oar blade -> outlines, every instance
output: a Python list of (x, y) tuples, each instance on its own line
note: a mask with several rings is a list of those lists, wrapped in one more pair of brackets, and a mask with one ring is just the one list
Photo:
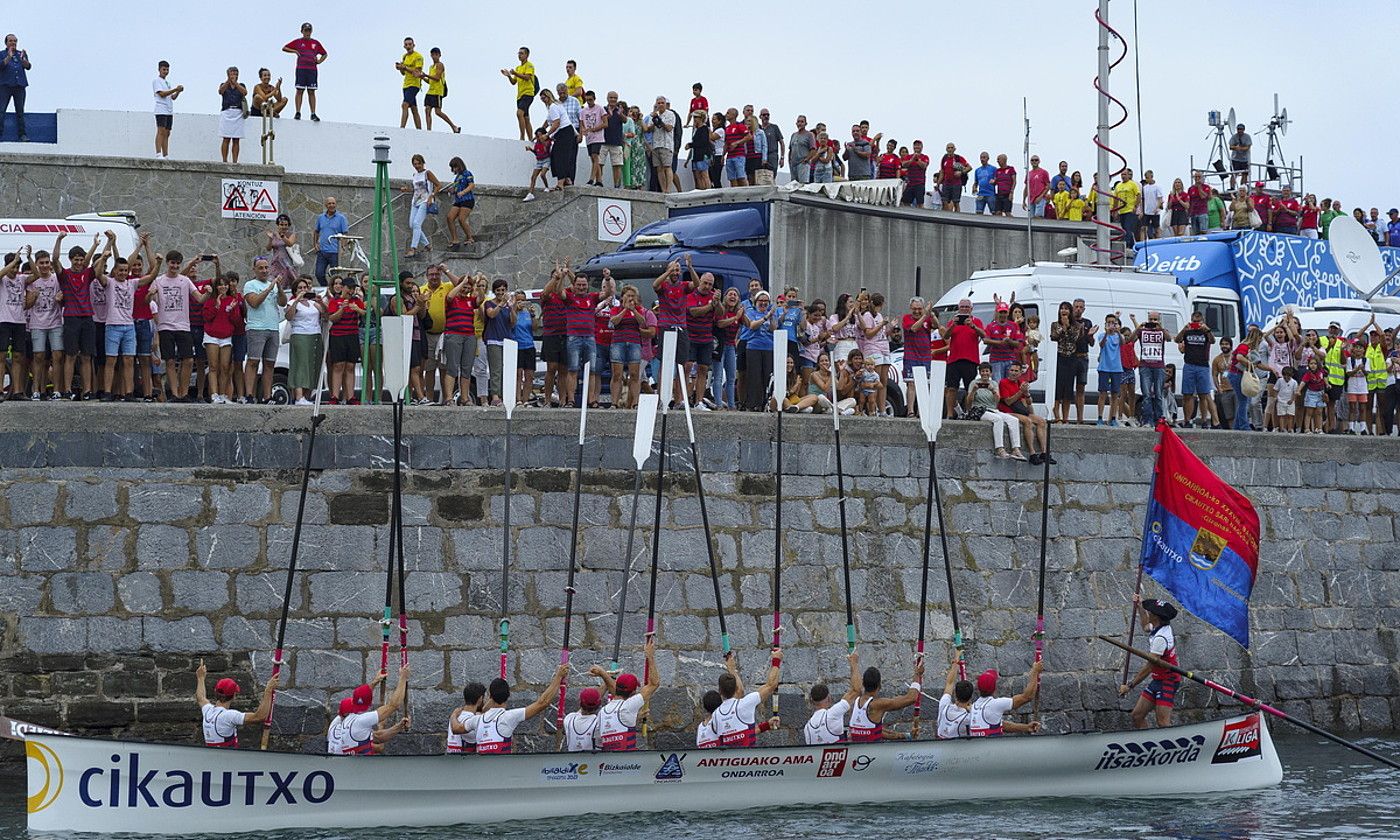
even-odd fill
[(637, 471), (641, 470), (650, 454), (655, 434), (655, 423), (658, 410), (659, 397), (655, 394), (644, 394), (639, 397), (632, 452)]
[(773, 336), (773, 397), (777, 410), (781, 412), (784, 407), (783, 402), (786, 395), (788, 346), (785, 331), (775, 330)]
[(392, 401), (396, 402), (402, 399), (408, 384), (411, 358), (413, 319), (407, 316), (384, 316), (381, 320), (383, 347), (384, 386), (388, 391)]
[(518, 352), (518, 343), (513, 339), (504, 339), (502, 350), (503, 355), (502, 376), (502, 398), (506, 417), (510, 419), (517, 404)]
[(833, 366), (830, 373), (830, 392), (831, 410), (834, 430), (839, 433), (841, 410), (839, 406), (838, 387), (838, 377)]
[(694, 445), (696, 441), (688, 392), (686, 377), (682, 376), (677, 380), (681, 394), (681, 400), (686, 420), (689, 444)]
[(677, 344), (677, 332), (668, 330), (662, 337), (662, 356), (660, 378), (660, 410), (664, 414), (672, 400), (675, 375)]
[(583, 446), (585, 442), (586, 427), (588, 407), (586, 396), (588, 392), (591, 372), (591, 361), (584, 364), (581, 375), (581, 379), (584, 397), (580, 399), (580, 412), (578, 438), (578, 445)]
[(920, 366), (913, 367), (916, 401), (919, 411), (921, 426), (928, 441), (935, 442), (943, 424), (942, 407), (938, 394), (946, 374), (946, 361), (933, 361), (927, 370)]

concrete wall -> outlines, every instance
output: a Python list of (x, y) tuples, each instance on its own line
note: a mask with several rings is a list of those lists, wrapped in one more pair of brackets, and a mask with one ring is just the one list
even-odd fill
[[(351, 233), (368, 237), (372, 226), (373, 178), (307, 174), (280, 167), (238, 166), (192, 161), (102, 157), (76, 161), (59, 155), (0, 154), (0, 215), (12, 218), (47, 218), (100, 210), (133, 210), (159, 250), (176, 247), (188, 254), (208, 252), (221, 254), (224, 267), (246, 273), (252, 257), (262, 251), (269, 222), (222, 219), (220, 209), (222, 178), (252, 178), (278, 181), (282, 210), (290, 216), (310, 259), (306, 272), (314, 265), (313, 225), (327, 195), (334, 195), (353, 225)], [(665, 216), (661, 195), (586, 188), (540, 195), (537, 201), (522, 205), (523, 188), (482, 186), (471, 221), (481, 244), (461, 256), (446, 254), (445, 224), (430, 216), (425, 228), (435, 247), (434, 257), (446, 260), (453, 271), (480, 270), (526, 287), (543, 285), (553, 259), (582, 259), (617, 246), (597, 239), (597, 198), (631, 201), (634, 228)], [(407, 242), (408, 223), (406, 193), (394, 202), (395, 244), (401, 251)], [(411, 171), (405, 159), (390, 174), (405, 177)], [(374, 172), (367, 159), (350, 171)], [(34, 243), (36, 249), (52, 246), (51, 236)], [(402, 265), (421, 272), (425, 260)], [(400, 147), (394, 159), (408, 157)]]
[[(190, 672), (200, 657), (249, 686), (266, 677), (291, 540), (306, 412), (286, 410), (19, 404), (0, 410), (0, 710), (19, 718), (117, 736), (195, 738)], [(1249, 652), (1187, 615), (1176, 622), (1182, 662), (1328, 727), (1386, 729), (1400, 718), (1395, 626), (1400, 625), (1397, 442), (1205, 433), (1188, 436), (1205, 460), (1258, 504), (1263, 521), (1262, 563), (1253, 601), (1254, 646)], [(433, 749), (443, 718), (464, 680), (494, 674), (502, 530), (502, 420), (490, 411), (428, 409), (407, 416), (405, 515), (415, 717), (422, 735), (399, 749)], [(315, 748), (329, 702), (378, 668), (377, 615), (382, 606), (391, 454), (385, 409), (332, 409), (319, 440), (288, 635), (289, 673), (277, 719), (283, 745)], [(1114, 695), (1122, 658), (1093, 634), (1121, 634), (1132, 585), (1153, 437), (1145, 431), (1074, 429), (1057, 432), (1059, 459), (1051, 488), (1047, 670), (1042, 707), (1051, 731), (1125, 726), (1128, 705)], [(952, 421), (940, 440), (939, 462), (957, 594), (971, 668), (999, 667), (1015, 690), (1031, 659), (1039, 533), (1038, 470), (990, 458), (987, 426)], [(885, 419), (845, 425), (854, 599), (862, 656), (898, 684), (909, 671), (917, 619), (926, 450), (915, 424)], [(784, 717), (790, 726), (804, 719), (801, 693), (815, 680), (844, 674), (844, 617), (830, 425), (819, 417), (785, 422)], [(511, 678), (537, 688), (557, 661), (572, 509), (571, 472), (577, 415), (528, 411), (515, 420)], [(701, 415), (697, 422), (730, 632), (750, 680), (761, 672), (772, 607), (773, 495), (771, 417)], [(663, 690), (656, 701), (657, 745), (683, 746), (696, 697), (720, 672), (718, 626), (687, 452), (675, 447), (663, 519), (658, 602)], [(623, 577), (625, 526), (629, 512), (631, 415), (603, 411), (590, 418), (574, 636), (576, 677), (607, 656)], [(652, 513), (646, 495), (626, 625), (624, 662), (638, 667)], [(951, 622), (936, 540), (929, 591), (930, 687), (946, 664)], [(1190, 684), (1181, 690), (1180, 712), (1187, 720), (1219, 714), (1219, 699)]]

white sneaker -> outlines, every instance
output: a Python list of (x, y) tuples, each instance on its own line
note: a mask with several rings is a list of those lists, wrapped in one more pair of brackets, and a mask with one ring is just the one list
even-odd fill
[(842, 409), (841, 414), (844, 416), (850, 416), (855, 414), (855, 409), (850, 407)]
[(529, 202), (536, 200), (536, 195), (532, 192), (528, 192), (524, 198), (522, 199), (522, 203)]
[(307, 399), (303, 397), (298, 399), (294, 404), (298, 406), (310, 406), (314, 405), (313, 401)]
[(698, 403), (694, 406), (694, 410), (698, 411), (707, 412), (711, 411), (712, 409), (702, 401)]
[(225, 399), (222, 395), (214, 394), (210, 399), (211, 404), (222, 404), (227, 403)]

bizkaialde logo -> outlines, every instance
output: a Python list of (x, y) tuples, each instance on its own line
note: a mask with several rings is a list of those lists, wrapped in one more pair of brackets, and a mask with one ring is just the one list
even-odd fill
[(560, 765), (543, 767), (540, 771), (541, 776), (547, 781), (575, 781), (588, 774), (588, 764), (567, 763)]
[(596, 766), (598, 776), (631, 776), (640, 775), (642, 768), (642, 764), (635, 762), (599, 762)]
[(1227, 764), (1257, 758), (1262, 760), (1262, 742), (1260, 730), (1260, 717), (1256, 712), (1238, 721), (1227, 723), (1224, 727), (1221, 740), (1212, 757), (1212, 764)]
[(822, 754), (816, 778), (836, 778), (842, 776), (847, 761), (848, 749), (844, 748), (824, 748)]
[(54, 751), (47, 746), (33, 741), (25, 741), (25, 749), (28, 766), (27, 776), (28, 781), (27, 813), (32, 814), (40, 812), (51, 806), (58, 797), (64, 783), (64, 773), (62, 765)]
[(1094, 770), (1113, 770), (1192, 763), (1198, 759), (1205, 741), (1203, 736), (1197, 735), (1190, 738), (1182, 738), (1108, 744)]
[(656, 782), (677, 782), (682, 780), (684, 772), (682, 763), (687, 754), (672, 753), (663, 757), (662, 764), (653, 777)]
[(320, 804), (329, 800), (335, 792), (335, 779), (328, 771), (318, 770), (303, 775), (298, 771), (230, 771), (142, 770), (139, 752), (130, 752), (125, 755), (113, 754), (111, 768), (90, 767), (83, 770), (78, 779), (78, 795), (83, 804), (92, 808), (185, 808), (198, 803), (204, 807), (296, 805), (301, 803)]

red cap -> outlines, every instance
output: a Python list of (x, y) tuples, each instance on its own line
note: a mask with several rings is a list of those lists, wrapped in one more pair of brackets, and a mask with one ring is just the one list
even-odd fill
[(596, 688), (591, 687), (581, 690), (579, 697), (579, 704), (581, 708), (591, 711), (597, 709), (601, 704), (602, 700), (600, 692)]
[(218, 694), (230, 697), (239, 694), (239, 686), (232, 678), (223, 678), (216, 683), (215, 690)]
[(995, 311), (1000, 312), (1005, 311), (1009, 311), (1009, 305), (1005, 302), (1001, 302), (996, 304)]
[(339, 704), (338, 711), (339, 715), (343, 717), (349, 714), (353, 711), (353, 701), (349, 696), (341, 700)]
[(636, 676), (630, 673), (624, 673), (617, 678), (616, 682), (616, 686), (619, 691), (629, 693), (636, 691), (639, 685), (639, 682)]
[(997, 670), (993, 669), (989, 669), (977, 677), (976, 686), (979, 693), (984, 696), (988, 696), (995, 692), (999, 674)]
[(361, 711), (369, 708), (373, 700), (373, 688), (367, 684), (358, 686), (352, 693), (351, 700), (353, 709), (357, 711)]
[(1259, 182), (1255, 182), (1254, 186), (1257, 188), (1263, 188), (1264, 186), (1264, 182), (1260, 181)]

